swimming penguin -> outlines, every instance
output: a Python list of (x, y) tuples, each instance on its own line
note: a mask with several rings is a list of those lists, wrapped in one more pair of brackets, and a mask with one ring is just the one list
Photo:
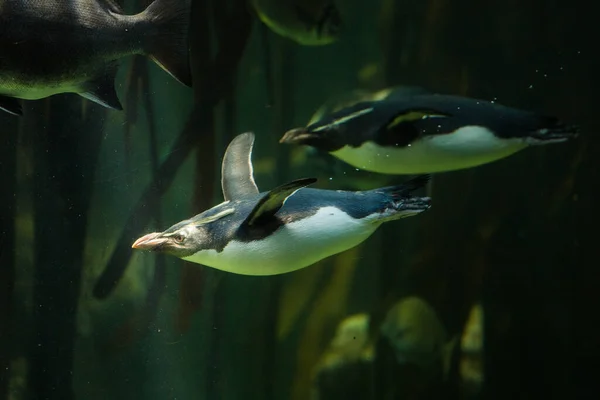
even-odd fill
[(281, 143), (308, 145), (325, 151), (357, 168), (385, 174), (418, 174), (450, 171), (473, 167), (501, 159), (533, 145), (540, 145), (563, 142), (578, 136), (579, 126), (565, 124), (556, 118), (504, 106), (491, 102), (458, 96), (429, 93), (423, 88), (411, 87), (380, 100), (362, 101), (329, 114), (305, 127), (290, 130), (280, 139)]
[(384, 222), (412, 216), (429, 209), (431, 201), (429, 197), (413, 197), (411, 192), (425, 185), (430, 176), (422, 175), (400, 185), (359, 192), (311, 189), (305, 187), (317, 181), (313, 177), (293, 181), (266, 192), (260, 193), (254, 181), (251, 155), (255, 134), (248, 132), (235, 137), (226, 150), (222, 164), (222, 189), (224, 202), (200, 214), (176, 224), (161, 233), (150, 233), (136, 240), (132, 248), (165, 253), (190, 261), (232, 273), (247, 275), (274, 275), (294, 271), (311, 265), (320, 260), (358, 245), (370, 236)]

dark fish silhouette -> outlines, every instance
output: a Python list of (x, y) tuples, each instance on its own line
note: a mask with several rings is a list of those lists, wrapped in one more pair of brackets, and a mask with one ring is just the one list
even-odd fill
[(334, 0), (250, 0), (259, 19), (273, 31), (279, 35), (292, 40), (299, 44), (307, 46), (320, 46), (330, 44), (339, 39), (343, 29), (343, 24), (339, 10)]
[(156, 0), (144, 11), (135, 15), (123, 15), (123, 10), (112, 0), (0, 0), (0, 109), (16, 115), (21, 115), (21, 107), (17, 99), (39, 99), (61, 93), (76, 93), (106, 107), (121, 110), (122, 106), (115, 91), (114, 82), (120, 58), (136, 54), (147, 55), (176, 79), (187, 86), (191, 86), (187, 37), (189, 22), (189, 0)]

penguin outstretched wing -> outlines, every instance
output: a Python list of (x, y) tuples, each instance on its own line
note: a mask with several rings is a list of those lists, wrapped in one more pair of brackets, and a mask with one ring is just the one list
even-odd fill
[(253, 169), (251, 160), (251, 156), (255, 137), (252, 132), (246, 132), (235, 137), (229, 144), (223, 157), (221, 182), (224, 201), (235, 200), (250, 196), (257, 195), (259, 191), (253, 177)]
[(317, 178), (305, 178), (293, 181), (280, 186), (268, 192), (256, 205), (242, 224), (244, 226), (253, 226), (271, 218), (281, 209), (287, 199), (300, 189), (309, 185), (317, 181)]

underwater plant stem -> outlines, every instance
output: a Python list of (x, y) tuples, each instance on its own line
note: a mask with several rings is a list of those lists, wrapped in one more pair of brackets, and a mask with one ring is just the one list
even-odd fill
[[(267, 103), (272, 113), (272, 133), (282, 132), (286, 130), (293, 121), (293, 54), (293, 48), (288, 41), (279, 37), (274, 37), (274, 46), (272, 46), (270, 31), (265, 24), (260, 24), (260, 30), (264, 55)], [(277, 331), (279, 315), (279, 307), (283, 281), (282, 277), (274, 277), (266, 282), (263, 289), (267, 294), (263, 320), (262, 345), (264, 349), (260, 366), (263, 380), (261, 389), (265, 400), (276, 399), (276, 388), (273, 384), (276, 379), (277, 371), (276, 367), (278, 350), (277, 337)], [(276, 147), (272, 149), (275, 156), (275, 167), (273, 178), (275, 182), (283, 182), (289, 171), (289, 149), (285, 147)], [(277, 143), (276, 139), (271, 143)]]
[[(222, 281), (219, 277), (219, 272), (205, 268), (198, 270), (196, 266), (185, 265), (184, 268), (194, 279), (188, 282), (206, 284), (206, 280), (202, 275), (208, 274), (214, 278), (215, 283), (210, 310), (209, 325), (211, 327), (209, 341), (209, 350), (207, 355), (206, 386), (205, 398), (218, 399), (223, 397), (221, 383), (221, 334), (220, 334), (224, 316), (222, 310), (224, 299), (224, 286)], [(195, 212), (208, 209), (214, 200), (216, 184), (217, 168), (216, 152), (211, 150), (215, 149), (217, 141), (215, 123), (215, 116), (212, 112), (202, 121), (206, 136), (203, 145), (198, 144), (196, 159), (196, 172), (193, 208)], [(208, 23), (204, 24), (195, 24), (196, 51), (192, 53), (192, 64), (196, 63), (197, 66), (209, 65), (209, 56), (211, 52), (210, 33)], [(222, 1), (212, 1), (212, 8), (217, 42), (223, 43), (227, 36), (228, 27), (227, 22), (227, 5)], [(208, 15), (209, 1), (197, 1), (192, 13), (200, 22), (203, 15)], [(234, 86), (235, 74), (232, 74), (228, 87), (222, 87), (220, 91), (221, 98), (227, 106), (232, 95)], [(184, 287), (189, 291), (200, 289), (192, 288), (189, 284)], [(232, 125), (234, 116), (230, 115), (231, 119), (228, 123)], [(208, 147), (209, 151), (202, 154), (202, 150)]]
[(56, 400), (69, 400), (74, 398), (73, 385), (73, 362), (75, 343), (77, 314), (88, 216), (93, 189), (93, 178), (102, 138), (106, 109), (94, 105), (83, 111), (81, 105), (82, 99), (64, 96), (28, 104), (24, 108), (23, 128), (32, 135), (35, 165), (34, 182), (34, 249), (33, 302), (33, 324), (29, 347), (29, 386), (33, 399)]
[[(142, 94), (147, 117), (150, 140), (150, 152), (152, 179), (156, 180), (159, 168), (159, 154), (158, 147), (157, 130), (154, 115), (155, 117), (154, 106), (151, 97), (150, 78), (148, 68), (148, 62), (146, 61), (144, 69), (144, 73), (141, 78), (142, 84)], [(164, 288), (166, 277), (166, 261), (164, 255), (157, 255), (155, 262), (155, 269), (153, 281), (149, 293), (149, 323), (153, 320), (156, 315), (159, 301)], [(162, 226), (162, 215), (160, 198), (156, 198), (151, 208), (157, 226)]]
[[(273, 60), (276, 67), (272, 69), (273, 73), (273, 78), (271, 82), (271, 94), (273, 97), (272, 113), (273, 117), (272, 124), (273, 126), (272, 131), (275, 136), (287, 130), (293, 122), (294, 107), (293, 100), (294, 82), (293, 78), (294, 66), (294, 51), (289, 42), (277, 36), (273, 54)], [(281, 182), (285, 177), (289, 170), (290, 148), (286, 146), (276, 148), (276, 168), (274, 176), (276, 182)], [(277, 139), (272, 142), (277, 143)]]
[(10, 366), (12, 355), (12, 336), (13, 294), (15, 274), (15, 243), (16, 187), (16, 169), (17, 135), (12, 133), (17, 132), (17, 121), (11, 116), (1, 116), (0, 120), (3, 127), (9, 134), (5, 134), (0, 150), (0, 175), (3, 187), (0, 191), (0, 400), (9, 398), (8, 390), (11, 372)]
[[(142, 310), (127, 320), (115, 333), (116, 340), (122, 346), (126, 344), (130, 345), (144, 335), (149, 332), (156, 317), (161, 296), (164, 290), (166, 277), (165, 255), (158, 255), (155, 259), (155, 268), (152, 281), (148, 289), (147, 297)], [(146, 113), (149, 136), (149, 147), (151, 170), (151, 177), (155, 178), (159, 165), (158, 156), (157, 133), (156, 125), (154, 121), (154, 107), (151, 96), (149, 69), (147, 61), (143, 59), (134, 60), (133, 68), (136, 83), (129, 86), (128, 97), (128, 105), (136, 109), (140, 98)], [(157, 226), (162, 226), (160, 198), (156, 198), (149, 207)], [(135, 118), (127, 119), (126, 130), (137, 120), (137, 111), (131, 113)]]
[(273, 107), (274, 103), (274, 95), (273, 74), (271, 62), (272, 62), (272, 55), (270, 37), (270, 31), (268, 27), (264, 24), (259, 24), (259, 28), (261, 36), (261, 41), (263, 56), (263, 61), (265, 72), (266, 97), (267, 99), (267, 107)]
[(152, 203), (155, 198), (166, 192), (179, 168), (191, 151), (194, 140), (192, 129), (197, 125), (197, 121), (204, 117), (213, 108), (203, 107), (195, 107), (182, 132), (173, 145), (166, 160), (162, 162), (155, 178), (146, 188), (137, 203), (132, 210), (105, 269), (95, 285), (93, 293), (95, 297), (101, 299), (105, 298), (111, 293), (123, 274), (132, 254), (130, 241), (147, 226), (152, 217), (151, 213), (146, 211), (148, 203)]
[[(221, 95), (225, 88), (229, 86), (245, 49), (253, 22), (246, 8), (244, 1), (239, 0), (240, 5), (234, 8), (230, 14), (229, 21), (230, 26), (236, 26), (237, 34), (224, 37), (214, 61), (210, 67), (204, 67), (207, 73), (203, 75), (198, 73), (196, 66), (192, 64), (192, 69), (194, 81), (194, 96), (196, 100), (192, 111), (182, 131), (172, 146), (167, 156), (158, 169), (156, 177), (146, 188), (132, 210), (105, 269), (99, 278), (93, 290), (93, 295), (100, 299), (106, 298), (113, 290), (123, 274), (132, 255), (131, 242), (148, 224), (152, 216), (147, 210), (147, 204), (152, 202), (152, 199), (162, 195), (170, 186), (178, 170), (193, 149), (206, 144), (207, 138), (213, 132), (206, 132), (202, 127), (203, 121), (212, 113), (215, 106), (221, 99)], [(193, 57), (193, 40), (192, 42), (192, 61)]]

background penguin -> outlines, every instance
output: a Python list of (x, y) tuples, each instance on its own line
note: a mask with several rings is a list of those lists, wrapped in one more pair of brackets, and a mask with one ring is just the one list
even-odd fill
[(165, 253), (190, 261), (233, 273), (249, 275), (274, 275), (294, 271), (308, 266), (322, 259), (355, 246), (367, 239), (382, 223), (417, 214), (430, 208), (430, 199), (426, 197), (414, 197), (409, 193), (427, 184), (429, 175), (419, 176), (401, 185), (360, 192), (311, 189), (305, 187), (315, 182), (314, 178), (301, 179), (290, 182), (265, 193), (259, 193), (253, 178), (251, 155), (254, 138), (253, 133), (245, 133), (234, 138), (226, 150), (222, 165), (222, 186), (224, 202), (190, 219), (179, 222), (162, 233), (151, 233), (140, 238), (131, 246), (136, 249), (142, 249)]
[(384, 99), (359, 102), (329, 114), (303, 128), (291, 129), (281, 138), (280, 143), (301, 144), (311, 146), (325, 151), (355, 167), (374, 172), (389, 174), (416, 174), (449, 171), (477, 166), (506, 157), (530, 146), (562, 142), (577, 136), (579, 129), (577, 125), (566, 125), (558, 119), (512, 108), (486, 101), (457, 96), (430, 93), (421, 88), (411, 87), (404, 90), (399, 90)]

